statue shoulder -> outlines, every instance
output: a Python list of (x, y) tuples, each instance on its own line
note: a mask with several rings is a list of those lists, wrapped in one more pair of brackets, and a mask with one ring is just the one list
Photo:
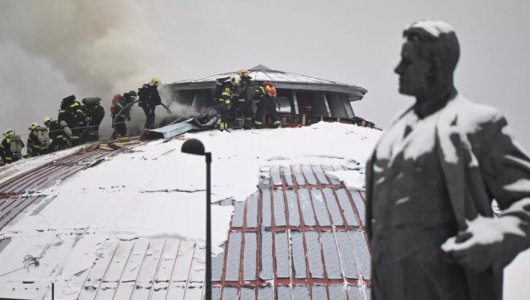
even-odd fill
[(473, 132), (480, 128), (484, 124), (496, 122), (503, 118), (502, 112), (497, 108), (487, 105), (471, 101), (464, 97), (465, 96), (458, 95), (455, 99), (451, 100), (443, 110), (440, 116), (439, 123), (440, 127), (451, 127), (453, 132), (457, 127), (460, 131), (467, 132)]

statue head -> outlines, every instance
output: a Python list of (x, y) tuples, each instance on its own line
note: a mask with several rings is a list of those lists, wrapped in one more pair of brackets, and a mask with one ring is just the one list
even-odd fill
[(394, 70), (399, 76), (399, 92), (403, 94), (419, 97), (427, 95), (435, 90), (449, 87), (453, 87), (453, 74), (456, 68), (460, 53), (458, 39), (453, 29), (449, 24), (438, 21), (423, 20), (417, 21), (406, 27), (403, 33), (405, 41), (402, 47), (401, 60)]

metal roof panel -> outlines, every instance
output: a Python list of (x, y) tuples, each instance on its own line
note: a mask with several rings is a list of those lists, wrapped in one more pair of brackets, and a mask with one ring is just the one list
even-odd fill
[(275, 237), (275, 252), (274, 256), (276, 263), (276, 276), (279, 278), (290, 278), (289, 266), (291, 265), (290, 261), (288, 237), (286, 232), (278, 232), (274, 235)]
[(243, 269), (244, 280), (256, 280), (257, 264), (256, 265), (257, 243), (257, 234), (253, 232), (247, 232), (243, 235), (245, 235), (244, 256), (244, 260), (243, 265), (244, 271)]
[(273, 191), (273, 199), (274, 215), (275, 223), (274, 221), (275, 226), (285, 226), (287, 225), (286, 218), (286, 212), (284, 198), (283, 190), (279, 189), (277, 189)]

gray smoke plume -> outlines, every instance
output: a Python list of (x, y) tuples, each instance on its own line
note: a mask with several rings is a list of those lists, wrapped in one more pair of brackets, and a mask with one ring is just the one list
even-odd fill
[[(104, 99), (102, 104), (106, 110), (106, 116), (101, 126), (104, 136), (110, 136), (110, 114), (109, 109), (112, 97), (115, 94), (137, 89), (154, 77), (159, 77), (156, 70), (163, 65), (164, 56), (169, 54), (162, 39), (158, 36), (160, 31), (154, 29), (150, 19), (156, 18), (156, 9), (152, 9), (149, 2), (123, 1), (112, 0), (106, 1), (76, 0), (32, 1), (21, 0), (0, 2), (0, 51), (4, 58), (0, 62), (0, 88), (4, 105), (0, 121), (1, 131), (8, 127), (15, 128), (20, 135), (26, 133), (27, 124), (34, 122), (41, 123), (44, 116), (56, 117), (61, 99), (71, 94), (75, 94), (79, 100), (88, 97), (100, 97)], [(138, 123), (143, 123), (145, 118), (136, 105), (132, 112)]]
[(2, 2), (1, 9), (2, 13), (0, 30), (2, 42), (9, 41), (13, 42), (30, 55), (45, 58), (57, 69), (63, 73), (67, 82), (74, 83), (80, 93), (110, 93), (118, 88), (124, 88), (148, 78), (151, 64), (156, 55), (152, 55), (156, 44), (156, 37), (149, 33), (149, 27), (140, 20), (139, 7), (132, 2), (114, 1), (82, 1), (57, 0), (53, 1), (18, 1)]

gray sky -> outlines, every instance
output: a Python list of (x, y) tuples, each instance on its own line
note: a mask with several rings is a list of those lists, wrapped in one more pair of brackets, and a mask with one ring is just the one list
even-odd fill
[[(354, 106), (356, 113), (384, 128), (396, 113), (412, 103), (412, 98), (399, 95), (397, 91), (397, 77), (392, 71), (399, 59), (403, 28), (415, 20), (425, 18), (445, 21), (455, 28), (461, 44), (461, 58), (456, 73), (456, 85), (460, 92), (474, 101), (496, 106), (504, 112), (517, 138), (526, 149), (530, 150), (530, 140), (526, 117), (530, 107), (527, 85), (530, 81), (530, 0), (444, 0), (409, 0), (379, 1), (341, 0), (325, 1), (303, 0), (252, 0), (82, 1), (57, 0), (53, 1), (0, 0), (0, 75), (1, 107), (0, 131), (10, 127), (25, 135), (29, 123), (42, 120), (47, 114), (55, 118), (60, 100), (67, 95), (76, 94), (78, 98), (102, 96), (107, 110), (113, 94), (137, 88), (154, 76), (160, 77), (164, 83), (219, 73), (262, 64), (275, 69), (358, 85), (368, 89), (366, 97)], [(111, 127), (107, 118), (102, 126)]]

